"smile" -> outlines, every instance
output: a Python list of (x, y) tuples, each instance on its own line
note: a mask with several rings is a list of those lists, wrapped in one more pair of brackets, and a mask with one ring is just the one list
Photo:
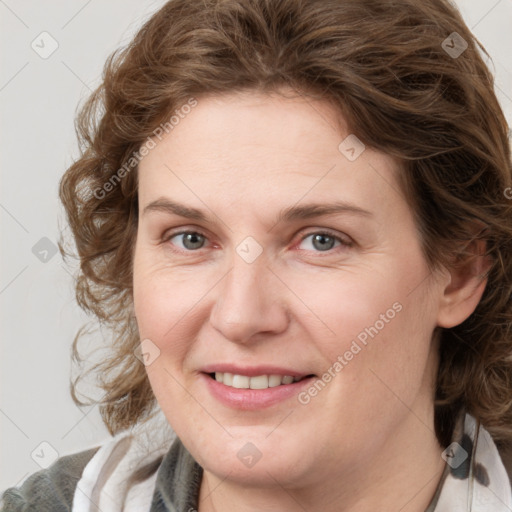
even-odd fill
[[(222, 404), (230, 408), (245, 410), (255, 410), (270, 407), (296, 396), (315, 379), (314, 375), (298, 377), (275, 375), (259, 375), (251, 377), (243, 375), (217, 372), (213, 373), (207, 373), (201, 372), (199, 376), (206, 386), (213, 398)], [(222, 374), (222, 383), (220, 380)]]
[(217, 381), (227, 386), (238, 389), (265, 389), (293, 383), (308, 377), (295, 377), (287, 375), (279, 375), (273, 374), (267, 375), (249, 376), (224, 372), (215, 372), (215, 373), (208, 374)]

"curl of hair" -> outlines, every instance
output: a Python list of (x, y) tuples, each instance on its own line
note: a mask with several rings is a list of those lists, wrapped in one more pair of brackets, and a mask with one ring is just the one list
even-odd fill
[[(81, 264), (75, 288), (78, 303), (112, 330), (111, 356), (91, 369), (101, 374), (101, 387), (105, 393), (100, 409), (104, 423), (113, 434), (144, 420), (156, 404), (143, 364), (133, 355), (139, 341), (132, 305), (132, 268), (138, 216), (136, 160), (132, 158), (159, 126), (168, 122), (170, 115), (195, 97), (249, 90), (273, 93), (287, 86), (302, 94), (332, 102), (344, 116), (352, 132), (368, 146), (396, 157), (403, 165), (398, 179), (414, 214), (423, 251), (431, 269), (462, 263), (472, 256), (469, 249), (476, 240), (485, 240), (490, 265), (486, 290), (474, 313), (463, 323), (451, 329), (435, 328), (440, 341), (440, 360), (435, 393), (435, 427), (440, 444), (448, 445), (455, 417), (462, 407), (482, 421), (499, 445), (512, 441), (512, 201), (505, 191), (512, 191), (512, 168), (507, 124), (494, 92), (494, 80), (482, 57), (487, 52), (466, 26), (455, 6), (444, 0), (204, 0), (171, 0), (146, 21), (129, 45), (113, 53), (106, 62), (101, 83), (79, 112), (76, 125), (82, 156), (65, 172), (60, 184), (60, 198), (66, 211)], [(443, 49), (442, 42), (455, 31), (469, 44), (461, 55), (454, 59)], [(73, 342), (74, 357), (79, 358), (77, 348), (80, 332)]]

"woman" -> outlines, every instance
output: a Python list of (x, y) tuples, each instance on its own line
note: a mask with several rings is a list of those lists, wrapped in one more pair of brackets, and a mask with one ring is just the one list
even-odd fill
[[(102, 377), (102, 416), (114, 439), (97, 448), (62, 458), (51, 467), (32, 476), (19, 488), (6, 490), (3, 510), (43, 510), (254, 511), (501, 511), (512, 510), (512, 492), (504, 463), (512, 438), (512, 205), (507, 191), (512, 189), (512, 168), (506, 122), (493, 91), (493, 79), (478, 52), (479, 45), (453, 6), (444, 0), (376, 0), (209, 0), (202, 2), (171, 0), (145, 24), (130, 45), (107, 61), (103, 82), (78, 117), (84, 155), (63, 176), (60, 191), (82, 264), (77, 287), (78, 303), (113, 328), (112, 356), (94, 368)], [(157, 439), (169, 425), (177, 437)]]

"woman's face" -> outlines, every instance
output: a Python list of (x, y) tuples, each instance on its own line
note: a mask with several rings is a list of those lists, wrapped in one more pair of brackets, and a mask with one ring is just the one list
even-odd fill
[[(312, 484), (348, 470), (357, 473), (378, 458), (408, 450), (413, 457), (415, 443), (434, 438), (432, 400), (437, 358), (431, 338), (436, 325), (442, 284), (429, 270), (422, 254), (412, 215), (396, 179), (397, 165), (390, 157), (360, 145), (331, 106), (323, 102), (249, 93), (202, 97), (139, 163), (139, 222), (134, 261), (134, 305), (151, 385), (164, 415), (193, 456), (208, 472), (234, 480), (275, 485), (273, 478), (296, 485)], [(238, 375), (218, 384), (208, 375), (216, 371)], [(285, 375), (307, 379), (277, 386)]]

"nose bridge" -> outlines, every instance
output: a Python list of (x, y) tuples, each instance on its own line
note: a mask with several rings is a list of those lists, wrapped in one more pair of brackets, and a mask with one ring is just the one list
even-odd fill
[(278, 331), (286, 326), (286, 313), (280, 302), (276, 300), (278, 281), (268, 267), (268, 259), (263, 251), (256, 255), (255, 248), (248, 244), (241, 243), (233, 253), (231, 269), (219, 285), (214, 306), (211, 315), (211, 321), (213, 326), (222, 333), (224, 337), (233, 341), (243, 342), (258, 332), (269, 331)]

